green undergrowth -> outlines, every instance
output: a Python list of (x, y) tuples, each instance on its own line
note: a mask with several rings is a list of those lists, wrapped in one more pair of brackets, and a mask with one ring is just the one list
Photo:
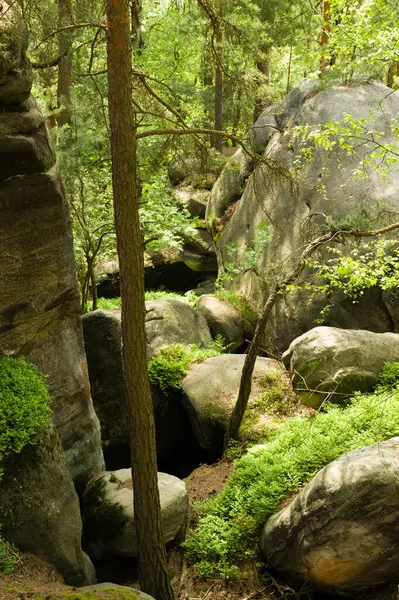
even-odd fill
[[(0, 465), (8, 454), (20, 452), (26, 445), (35, 443), (38, 435), (50, 422), (52, 412), (46, 379), (38, 370), (35, 365), (28, 363), (21, 358), (16, 358), (0, 356)], [(17, 550), (0, 536), (0, 571), (6, 573), (12, 571), (19, 558)], [(0, 480), (4, 474), (0, 466)]]
[[(145, 301), (154, 300), (160, 300), (175, 299), (187, 303), (189, 300), (186, 295), (182, 295), (178, 293), (165, 290), (150, 290), (145, 292)], [(121, 305), (121, 300), (120, 296), (115, 298), (98, 298), (98, 309), (109, 310), (120, 309)]]
[(191, 364), (195, 362), (201, 362), (209, 358), (225, 353), (228, 349), (220, 335), (207, 347), (201, 347), (196, 344), (187, 345), (181, 344), (171, 344), (158, 349), (150, 361), (148, 367), (148, 373), (150, 382), (158, 387), (167, 395), (171, 389), (180, 389), (182, 381), (187, 374)]
[(227, 290), (222, 288), (216, 290), (215, 294), (219, 299), (224, 301), (228, 303), (238, 310), (242, 317), (244, 321), (246, 329), (252, 332), (255, 328), (258, 316), (255, 310), (251, 305), (249, 301), (239, 294), (231, 290)]
[(305, 484), (322, 468), (345, 452), (399, 435), (399, 390), (381, 386), (372, 394), (358, 394), (345, 406), (329, 405), (325, 412), (309, 418), (300, 417), (288, 421), (275, 430), (270, 429), (268, 442), (262, 445), (253, 446), (248, 453), (236, 462), (236, 467), (227, 485), (221, 493), (198, 507), (200, 516), (197, 528), (190, 533), (184, 545), (187, 556), (195, 565), (202, 576), (208, 577), (216, 574), (227, 579), (238, 574), (238, 565), (246, 559), (256, 557), (260, 528), (273, 513), (277, 512), (282, 501), (297, 491)]

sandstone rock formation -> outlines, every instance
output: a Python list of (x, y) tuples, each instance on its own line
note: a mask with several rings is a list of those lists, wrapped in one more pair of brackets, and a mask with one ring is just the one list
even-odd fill
[(347, 453), (321, 470), (288, 506), (269, 519), (263, 530), (261, 546), (268, 563), (289, 579), (296, 581), (310, 581), (325, 590), (341, 594), (350, 594), (378, 584), (397, 581), (399, 562), (399, 508), (397, 500), (399, 489), (399, 436), (389, 440)]
[(316, 327), (293, 341), (283, 356), (283, 360), (288, 370), (292, 372), (292, 381), (294, 390), (300, 395), (302, 403), (317, 409), (327, 398), (338, 403), (356, 391), (367, 391), (373, 389), (377, 383), (378, 375), (385, 363), (399, 360), (399, 335), (392, 333), (379, 334), (363, 330), (346, 330), (330, 327)]
[[(192, 365), (182, 384), (184, 406), (188, 414), (191, 425), (197, 440), (201, 447), (220, 457), (222, 451), (224, 438), (229, 421), (230, 416), (236, 400), (245, 359), (245, 355), (223, 354)], [(259, 395), (265, 390), (262, 386), (260, 381), (262, 377), (271, 371), (282, 371), (282, 365), (276, 360), (258, 357), (255, 363), (252, 394)]]
[(197, 302), (197, 311), (204, 316), (208, 324), (211, 333), (213, 337), (220, 336), (229, 344), (230, 351), (239, 348), (245, 342), (245, 324), (242, 316), (239, 311), (229, 304), (212, 295), (202, 295)]
[(54, 409), (54, 420), (63, 446), (66, 452), (69, 468), (77, 486), (81, 488), (92, 472), (103, 466), (99, 424), (92, 405), (80, 321), (79, 294), (73, 254), (71, 224), (50, 138), (44, 119), (30, 95), (31, 72), (25, 53), (27, 46), (27, 31), (16, 5), (0, 0), (0, 137), (0, 276), (2, 283), (0, 290), (0, 353), (24, 357), (38, 366), (47, 376)]
[[(399, 165), (393, 164), (384, 182), (383, 174), (371, 165), (365, 167), (367, 178), (353, 179), (353, 173), (370, 147), (360, 144), (353, 156), (339, 153), (335, 147), (330, 154), (319, 148), (314, 149), (314, 159), (298, 170), (296, 162), (300, 156), (301, 139), (292, 132), (296, 125), (309, 125), (311, 130), (329, 121), (342, 120), (347, 112), (356, 120), (364, 118), (370, 131), (383, 133), (380, 143), (397, 143), (390, 127), (391, 119), (397, 116), (399, 109), (399, 93), (378, 82), (358, 83), (351, 86), (337, 85), (322, 91), (315, 82), (307, 82), (299, 89), (293, 90), (283, 103), (273, 108), (268, 108), (251, 129), (249, 138), (267, 160), (259, 163), (251, 175), (249, 162), (239, 150), (227, 165), (213, 188), (207, 209), (208, 226), (217, 236), (219, 271), (223, 272), (227, 262), (235, 262), (237, 269), (228, 287), (249, 297), (260, 307), (269, 293), (271, 284), (284, 273), (290, 272), (298, 259), (298, 253), (306, 242), (317, 237), (325, 224), (324, 214), (336, 221), (351, 223), (364, 211), (373, 217), (381, 204), (394, 211), (399, 210), (399, 192), (396, 183), (399, 173)], [(390, 300), (392, 294), (371, 289), (357, 304), (337, 295), (332, 298), (333, 309), (324, 324), (350, 329), (366, 329), (377, 332), (396, 331), (398, 320), (398, 303)], [(314, 326), (326, 301), (322, 298), (307, 305), (309, 294), (305, 292), (293, 292), (279, 299), (269, 321), (264, 346), (275, 352), (285, 350), (291, 341)], [(247, 248), (253, 248), (258, 226), (267, 222), (269, 230), (269, 241), (258, 249), (259, 258), (256, 268), (239, 270)], [(319, 190), (322, 185), (328, 201)]]
[(67, 584), (81, 586), (96, 582), (95, 570), (88, 557), (82, 550), (81, 545), (82, 525), (79, 508), (79, 501), (70, 476), (64, 453), (54, 427), (52, 425), (47, 431), (41, 434), (36, 445), (26, 446), (21, 453), (11, 455), (3, 462), (4, 474), (0, 487), (0, 520), (4, 537), (15, 544), (20, 550), (32, 553), (50, 562), (63, 576)]
[(194, 310), (188, 304), (172, 299), (167, 300), (146, 301), (146, 312), (145, 323), (147, 342), (147, 355), (150, 359), (155, 351), (159, 348), (165, 345), (177, 343), (190, 344), (194, 343), (205, 347), (212, 339), (208, 326), (204, 317)]
[[(124, 556), (129, 557), (137, 557), (137, 543), (133, 507), (133, 496), (131, 474), (131, 469), (122, 469), (112, 472), (108, 472), (100, 476), (90, 484), (83, 498), (84, 539), (90, 554), (93, 558), (100, 559), (104, 558), (113, 559)], [(176, 477), (163, 473), (158, 473), (158, 483), (160, 496), (162, 529), (165, 543), (170, 542), (185, 530), (188, 507), (188, 500), (185, 483)]]
[[(85, 314), (82, 319), (86, 351), (92, 394), (95, 409), (100, 421), (104, 443), (104, 453), (108, 469), (119, 469), (130, 465), (129, 421), (125, 395), (122, 367), (121, 346), (121, 311), (110, 311), (98, 310)], [(175, 463), (181, 447), (185, 447), (185, 457), (191, 451), (195, 452), (193, 446), (194, 440), (186, 414), (181, 405), (179, 391), (166, 396), (158, 389), (151, 385), (156, 430), (157, 452), (158, 461), (163, 470)]]
[[(130, 600), (155, 600), (153, 597), (139, 590), (109, 582), (103, 582), (103, 583), (86, 586), (82, 587), (79, 591), (88, 592), (109, 592), (113, 596), (115, 596), (122, 600), (126, 597)], [(134, 594), (134, 597), (131, 596)]]

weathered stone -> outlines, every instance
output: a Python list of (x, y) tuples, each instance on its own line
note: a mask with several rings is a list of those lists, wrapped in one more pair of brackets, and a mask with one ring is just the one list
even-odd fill
[(261, 543), (263, 552), (269, 564), (290, 580), (306, 580), (325, 590), (341, 594), (350, 594), (378, 584), (397, 581), (399, 565), (399, 508), (397, 500), (399, 492), (399, 437), (349, 452), (322, 469), (288, 506), (269, 519), (264, 528)]
[(132, 594), (135, 594), (137, 600), (156, 600), (153, 597), (139, 590), (125, 586), (119, 585), (114, 583), (106, 582), (102, 583), (83, 587), (78, 591), (98, 592), (96, 591), (104, 592), (109, 591), (113, 595), (117, 596), (119, 600), (124, 600), (126, 596), (124, 594), (128, 595), (129, 600), (136, 600), (135, 598), (132, 598)]
[(34, 100), (31, 96), (28, 100), (19, 105), (7, 106), (2, 106), (0, 109), (0, 138), (7, 136), (22, 134), (31, 134), (37, 131), (45, 122), (44, 117), (39, 110)]
[[(187, 411), (192, 428), (200, 446), (216, 455), (220, 455), (223, 447), (223, 443), (230, 416), (235, 404), (239, 388), (242, 371), (245, 359), (244, 355), (223, 354), (206, 360), (200, 363), (192, 364), (188, 374), (182, 382), (183, 398), (184, 406)], [(281, 370), (281, 363), (275, 360), (257, 357), (255, 365), (253, 383), (260, 374), (266, 374), (272, 370)], [(254, 384), (253, 392), (259, 391)]]
[(57, 168), (53, 167), (49, 172), (13, 177), (2, 182), (0, 189), (0, 238), (2, 259), (0, 265), (0, 275), (2, 282), (0, 290), (0, 351), (6, 354), (21, 355), (38, 366), (47, 376), (54, 407), (54, 420), (67, 456), (68, 464), (76, 484), (80, 490), (92, 472), (102, 468), (103, 464), (100, 437), (100, 427), (92, 405), (80, 320), (80, 301), (74, 260), (70, 219)]
[[(104, 452), (107, 468), (118, 469), (130, 465), (129, 419), (125, 395), (121, 351), (121, 311), (108, 311), (98, 310), (86, 314), (82, 318), (86, 352), (93, 402), (96, 412), (101, 424), (102, 438), (104, 442)], [(151, 390), (155, 420), (158, 463), (162, 469), (170, 469), (172, 464), (176, 467), (179, 450), (183, 445), (188, 453), (193, 443), (193, 437), (186, 413), (183, 409), (177, 392), (165, 396), (156, 386), (151, 386)]]
[(276, 114), (279, 109), (279, 105), (273, 105), (266, 108), (251, 127), (248, 132), (247, 137), (249, 143), (254, 152), (259, 154), (263, 153), (273, 134), (275, 134), (279, 129), (276, 117)]
[[(384, 133), (380, 143), (397, 143), (388, 124), (399, 113), (399, 95), (377, 81), (350, 86), (338, 85), (325, 90), (311, 91), (309, 81), (301, 90), (294, 90), (279, 107), (276, 116), (279, 129), (269, 140), (264, 155), (268, 160), (258, 164), (247, 180), (241, 199), (230, 218), (218, 232), (218, 260), (221, 273), (227, 261), (241, 265), (247, 248), (252, 248), (258, 227), (266, 221), (270, 227), (270, 240), (258, 251), (260, 256), (256, 269), (236, 272), (226, 286), (252, 300), (260, 308), (269, 294), (271, 283), (279, 275), (291, 272), (298, 259), (298, 254), (307, 242), (324, 232), (325, 220), (320, 216), (325, 213), (335, 222), (354, 222), (362, 210), (374, 214), (379, 203), (383, 203), (388, 210), (399, 211), (399, 191), (396, 182), (399, 175), (399, 165), (390, 165), (390, 172), (386, 177), (372, 165), (365, 167), (367, 178), (353, 179), (353, 172), (369, 148), (361, 144), (354, 156), (339, 155), (337, 144), (331, 154), (320, 148), (315, 149), (314, 158), (298, 172), (296, 164), (302, 143), (292, 132), (293, 126), (309, 124), (311, 130), (329, 121), (342, 120), (347, 112), (356, 120), (365, 118), (371, 131)], [(286, 349), (292, 340), (311, 328), (327, 303), (326, 297), (312, 300), (308, 306), (309, 292), (300, 291), (279, 297), (268, 323), (263, 347), (273, 351)], [(352, 329), (366, 329), (377, 332), (393, 331), (398, 320), (399, 305), (386, 307), (381, 291), (371, 290), (356, 304), (343, 295), (334, 295), (331, 299), (333, 307), (323, 324)], [(226, 183), (224, 190), (223, 173), (212, 191), (207, 210), (207, 218), (211, 227), (213, 216), (219, 217), (221, 212), (233, 196)], [(319, 191), (321, 185), (325, 186), (327, 201)], [(231, 245), (236, 243), (236, 254), (231, 255)]]
[(239, 348), (245, 342), (245, 324), (242, 316), (239, 311), (229, 304), (221, 300), (215, 296), (207, 295), (202, 295), (197, 302), (197, 311), (204, 316), (207, 322), (213, 338), (219, 335), (229, 344), (231, 350)]
[(193, 217), (197, 217), (201, 219), (205, 219), (206, 208), (210, 193), (208, 190), (197, 189), (190, 186), (177, 186), (173, 191), (174, 196), (189, 212)]
[(2, 535), (17, 546), (22, 551), (30, 552), (50, 562), (63, 576), (66, 582), (71, 585), (84, 585), (96, 582), (95, 572), (88, 556), (82, 551), (81, 544), (82, 525), (78, 500), (59, 439), (52, 425), (46, 432), (40, 435), (36, 445), (26, 447), (18, 454), (11, 455), (1, 463), (4, 473), (0, 487), (0, 519), (2, 526)]
[(32, 69), (30, 63), (27, 59), (23, 60), (19, 69), (9, 72), (5, 77), (0, 80), (0, 105), (7, 105), (18, 104), (28, 99), (29, 98), (33, 80)]
[[(116, 559), (122, 556), (133, 557), (137, 556), (137, 543), (133, 507), (133, 492), (130, 468), (104, 473), (90, 484), (83, 498), (83, 510), (84, 536), (89, 554), (94, 558), (99, 559), (105, 558)], [(185, 483), (176, 477), (163, 473), (158, 473), (158, 482), (160, 497), (162, 529), (165, 543), (171, 542), (185, 529), (188, 509), (188, 500)]]
[(303, 403), (316, 409), (327, 399), (338, 402), (357, 391), (367, 391), (372, 389), (376, 384), (379, 372), (386, 362), (399, 361), (399, 335), (392, 333), (379, 334), (363, 330), (346, 330), (329, 327), (316, 327), (293, 341), (289, 348), (283, 355), (283, 360), (288, 370), (292, 372), (292, 381), (294, 389), (300, 396)]
[(45, 124), (38, 131), (31, 135), (11, 135), (0, 137), (0, 179), (5, 179), (19, 175), (39, 173), (48, 171), (55, 164), (55, 155), (52, 147), (50, 143), (50, 137)]
[(212, 189), (210, 197), (207, 205), (206, 216), (207, 221), (211, 223), (213, 219), (222, 217), (229, 205), (240, 199), (245, 188), (246, 181), (253, 167), (253, 163), (247, 154), (246, 155), (240, 147), (231, 158), (223, 170)]
[(146, 316), (145, 320), (147, 341), (147, 355), (150, 359), (155, 351), (162, 346), (175, 343), (190, 344), (197, 344), (205, 347), (212, 339), (208, 326), (204, 317), (198, 313), (187, 304), (173, 299), (167, 300), (146, 301)]

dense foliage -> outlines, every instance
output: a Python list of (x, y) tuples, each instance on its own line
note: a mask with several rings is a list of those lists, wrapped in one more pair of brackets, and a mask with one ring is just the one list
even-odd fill
[[(20, 451), (28, 444), (34, 444), (38, 435), (50, 421), (52, 413), (46, 379), (33, 364), (27, 363), (24, 359), (1, 356), (0, 361), (0, 465), (5, 457), (11, 453)], [(0, 536), (0, 571), (7, 573), (11, 572), (19, 559), (18, 552), (12, 545)], [(2, 476), (2, 471), (0, 467), (0, 480)]]
[(185, 544), (186, 554), (196, 565), (200, 573), (205, 576), (216, 574), (228, 578), (237, 574), (238, 565), (247, 559), (257, 556), (259, 529), (278, 508), (283, 500), (302, 487), (323, 467), (345, 452), (399, 435), (399, 392), (392, 384), (399, 381), (398, 363), (389, 363), (382, 372), (379, 386), (373, 394), (357, 394), (345, 406), (329, 405), (326, 411), (311, 418), (296, 418), (285, 423), (278, 429), (270, 430), (268, 443), (251, 447), (248, 453), (236, 462), (235, 469), (227, 485), (220, 494), (199, 507), (200, 517), (197, 529), (192, 532)]

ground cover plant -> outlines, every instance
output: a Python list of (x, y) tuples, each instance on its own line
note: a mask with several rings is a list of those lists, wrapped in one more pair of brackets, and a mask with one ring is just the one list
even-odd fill
[(195, 362), (201, 362), (209, 358), (219, 355), (229, 350), (221, 336), (217, 336), (215, 340), (207, 347), (201, 347), (196, 344), (185, 345), (183, 344), (171, 344), (158, 349), (148, 365), (148, 373), (151, 383), (157, 386), (167, 395), (171, 389), (180, 389), (183, 378), (187, 375), (190, 365)]
[[(35, 365), (31, 364), (20, 358), (1, 356), (0, 361), (0, 464), (6, 456), (13, 452), (19, 452), (28, 444), (35, 444), (38, 434), (50, 423), (52, 413), (46, 379), (38, 370)], [(12, 571), (19, 558), (18, 551), (0, 536), (0, 571), (7, 573)], [(2, 477), (3, 472), (0, 466), (0, 481)]]
[(391, 363), (381, 373), (380, 384), (373, 394), (357, 394), (343, 406), (330, 404), (325, 411), (310, 418), (296, 418), (281, 425), (279, 429), (270, 431), (268, 441), (261, 445), (252, 446), (248, 453), (236, 462), (235, 469), (227, 485), (221, 493), (198, 507), (200, 516), (197, 528), (190, 533), (184, 545), (187, 556), (194, 562), (200, 574), (207, 577), (214, 575), (230, 578), (238, 574), (238, 567), (246, 559), (256, 557), (260, 527), (278, 510), (282, 501), (297, 491), (313, 477), (319, 470), (345, 452), (399, 435), (399, 392), (395, 377), (392, 373), (398, 373), (398, 364), (395, 368)]

